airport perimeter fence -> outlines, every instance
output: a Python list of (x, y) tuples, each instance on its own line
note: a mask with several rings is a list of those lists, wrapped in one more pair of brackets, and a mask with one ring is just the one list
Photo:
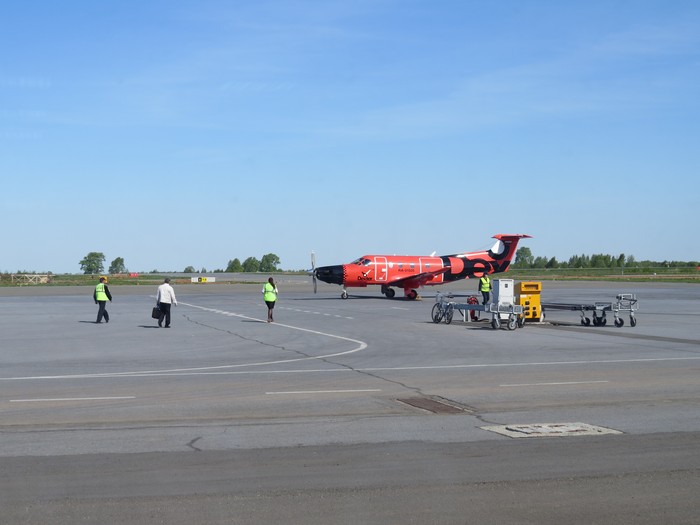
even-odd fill
[(509, 277), (518, 280), (591, 280), (599, 279), (632, 280), (677, 280), (700, 281), (700, 267), (638, 267), (616, 268), (539, 268), (535, 269), (531, 268), (525, 269), (511, 267), (508, 271)]
[[(495, 279), (500, 276), (521, 281), (538, 280), (612, 280), (680, 282), (700, 283), (700, 267), (579, 268), (556, 268), (548, 269), (542, 268), (532, 269), (515, 268), (511, 267), (507, 273), (494, 275)], [(0, 286), (58, 286), (95, 285), (100, 275), (36, 273), (0, 273)], [(190, 283), (192, 278), (206, 274), (159, 273), (155, 274), (151, 273), (106, 275), (111, 285), (149, 285), (161, 283), (165, 277), (172, 277), (174, 285)], [(253, 283), (264, 282), (269, 274), (232, 273), (222, 274), (213, 273), (206, 276), (215, 277), (216, 284), (239, 283)], [(287, 274), (297, 276), (300, 272), (274, 272), (276, 279)]]

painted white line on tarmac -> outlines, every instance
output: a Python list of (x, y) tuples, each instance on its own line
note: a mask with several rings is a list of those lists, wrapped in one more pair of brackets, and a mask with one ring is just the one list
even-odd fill
[[(109, 378), (186, 376), (225, 375), (254, 375), (277, 374), (351, 373), (358, 372), (389, 372), (435, 370), (454, 370), (535, 366), (574, 366), (579, 365), (604, 364), (649, 363), (688, 361), (700, 360), (700, 357), (685, 357), (681, 358), (636, 359), (601, 361), (568, 361), (525, 363), (492, 363), (469, 365), (440, 365), (404, 367), (341, 368), (288, 370), (277, 369), (259, 370), (231, 370), (235, 368), (251, 366), (255, 364), (233, 365), (192, 369), (179, 369), (169, 370), (124, 372), (120, 373), (62, 376), (16, 377), (18, 378), (0, 378), (0, 381), (24, 380), (61, 379)], [(315, 358), (305, 358), (257, 364), (276, 364), (313, 359), (321, 359), (322, 356)]]
[(41, 380), (81, 379), (127, 377), (150, 377), (162, 375), (177, 375), (211, 373), (218, 371), (249, 367), (291, 363), (295, 362), (327, 359), (352, 354), (364, 350), (368, 345), (363, 341), (328, 333), (295, 326), (278, 323), (266, 323), (265, 320), (231, 312), (180, 302), (179, 304), (206, 311), (233, 317), (256, 321), (271, 327), (278, 327), (301, 331), (317, 335), (355, 343), (356, 347), (350, 350), (325, 355), (249, 363), (224, 365), (205, 367), (200, 367), (122, 372), (86, 374), (78, 374), (51, 376), (7, 377), (0, 377), (0, 381)]
[(33, 399), (17, 399), (8, 401), (11, 403), (20, 403), (43, 402), (64, 402), (87, 401), (119, 400), (135, 399), (135, 396), (120, 396), (118, 397), (95, 397), (73, 398), (43, 398)]
[(329, 390), (307, 391), (290, 391), (268, 392), (264, 393), (267, 395), (290, 395), (323, 394), (346, 393), (354, 393), (377, 392), (381, 392), (381, 389), (356, 389), (352, 390)]
[(533, 362), (507, 363), (493, 363), (458, 365), (438, 365), (407, 367), (393, 367), (387, 368), (379, 367), (373, 368), (357, 369), (363, 371), (379, 371), (422, 370), (445, 369), (493, 368), (521, 367), (540, 366), (560, 366), (602, 364), (654, 363), (663, 362), (692, 361), (700, 360), (700, 356), (695, 357), (659, 358), (618, 359), (614, 360), (595, 360), (585, 361), (581, 360), (573, 361)]
[(604, 381), (588, 381), (566, 382), (546, 382), (540, 383), (518, 384), (504, 384), (498, 385), (501, 387), (519, 387), (542, 386), (556, 386), (575, 385), (596, 384), (605, 383), (609, 383), (609, 381)]

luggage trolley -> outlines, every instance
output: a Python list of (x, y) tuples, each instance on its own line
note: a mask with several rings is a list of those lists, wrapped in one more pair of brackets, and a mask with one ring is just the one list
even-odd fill
[(465, 322), (478, 320), (478, 312), (483, 312), (491, 314), (491, 327), (498, 330), (502, 325), (511, 330), (524, 326), (525, 317), (523, 307), (514, 303), (512, 291), (514, 283), (512, 279), (495, 280), (494, 295), (494, 302), (481, 306), (475, 296), (470, 296), (466, 303), (456, 303), (451, 300), (455, 297), (450, 293), (444, 293), (440, 292), (436, 294), (436, 301), (431, 310), (431, 318), (434, 324), (444, 320), (445, 324), (451, 324), (455, 308), (461, 313)]
[[(614, 323), (616, 327), (622, 327), (624, 324), (624, 319), (620, 316), (620, 312), (629, 312), (630, 320), (630, 324), (633, 328), (637, 323), (635, 313), (638, 309), (638, 301), (635, 294), (617, 294), (615, 302), (596, 302), (592, 304), (564, 303), (542, 303), (542, 319), (544, 318), (546, 310), (562, 310), (579, 311), (581, 315), (581, 325), (590, 327), (591, 323), (595, 326), (604, 326), (607, 324), (606, 313), (612, 311), (614, 316)], [(591, 318), (586, 316), (586, 312), (592, 312)]]

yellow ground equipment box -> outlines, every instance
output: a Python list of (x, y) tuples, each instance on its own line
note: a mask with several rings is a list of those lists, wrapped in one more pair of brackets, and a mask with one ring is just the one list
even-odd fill
[(516, 285), (516, 301), (523, 309), (525, 320), (529, 320), (540, 321), (542, 313), (541, 310), (541, 294), (542, 282), (518, 282)]

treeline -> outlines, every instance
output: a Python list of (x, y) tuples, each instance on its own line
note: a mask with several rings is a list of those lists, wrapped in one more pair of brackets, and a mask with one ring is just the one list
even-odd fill
[(522, 247), (517, 250), (515, 260), (511, 267), (517, 269), (571, 269), (594, 268), (623, 269), (642, 268), (675, 268), (680, 269), (684, 268), (695, 269), (700, 265), (698, 261), (685, 262), (681, 261), (636, 261), (634, 257), (623, 254), (616, 256), (607, 254), (579, 255), (571, 256), (568, 261), (559, 261), (554, 257), (549, 258), (540, 256), (535, 257), (528, 247)]
[[(217, 269), (212, 271), (215, 273), (227, 272), (236, 273), (244, 272), (248, 273), (263, 272), (267, 273), (280, 271), (279, 267), (280, 263), (279, 257), (273, 253), (268, 253), (260, 259), (253, 257), (249, 257), (242, 262), (237, 258), (229, 261), (226, 269)], [(101, 252), (89, 252), (80, 262), (80, 267), (84, 274), (94, 275), (99, 274), (104, 272), (105, 255)], [(108, 273), (113, 275), (118, 274), (128, 273), (125, 263), (124, 258), (118, 257), (112, 261), (108, 269)], [(197, 273), (197, 270), (192, 266), (187, 266), (182, 273)], [(162, 273), (158, 270), (151, 270), (151, 274)], [(198, 272), (203, 273), (207, 273), (207, 269), (203, 268)]]
[[(268, 273), (280, 271), (279, 267), (280, 261), (279, 257), (275, 253), (270, 253), (263, 256), (260, 260), (254, 257), (249, 257), (242, 262), (237, 258), (229, 261), (225, 270), (220, 269), (214, 270), (214, 273), (242, 273), (252, 273), (259, 272)], [(193, 273), (197, 271), (190, 266), (184, 270), (184, 273)], [(203, 268), (202, 273), (207, 272)]]

